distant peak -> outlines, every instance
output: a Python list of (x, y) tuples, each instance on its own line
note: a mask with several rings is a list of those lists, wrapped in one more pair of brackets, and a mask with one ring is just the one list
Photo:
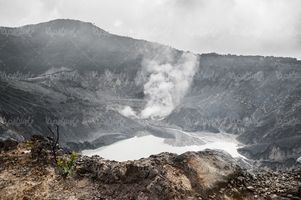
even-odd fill
[(55, 25), (64, 27), (69, 26), (83, 26), (81, 25), (90, 26), (95, 26), (95, 25), (89, 22), (84, 22), (79, 20), (69, 19), (55, 19), (47, 22), (43, 22), (36, 25), (40, 25), (46, 24), (51, 25)]
[(90, 22), (84, 22), (79, 20), (67, 19), (56, 19), (49, 21), (35, 24), (31, 24), (19, 27), (0, 27), (2, 29), (8, 29), (7, 34), (22, 35), (27, 34), (25, 35), (29, 35), (35, 32), (43, 32), (52, 35), (56, 35), (73, 34), (77, 34), (96, 35), (110, 35), (110, 33), (98, 27), (92, 23)]
[(84, 22), (79, 20), (69, 19), (56, 19), (38, 24), (36, 25), (46, 25), (51, 27), (52, 28), (56, 28), (61, 29), (59, 28), (70, 29), (71, 27), (71, 29), (75, 28), (73, 29), (97, 29), (103, 31), (101, 32), (106, 32), (106, 31), (98, 27), (92, 23), (90, 22)]

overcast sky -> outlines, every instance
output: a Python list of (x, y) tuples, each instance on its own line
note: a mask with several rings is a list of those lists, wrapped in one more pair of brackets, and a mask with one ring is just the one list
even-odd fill
[(0, 0), (0, 26), (17, 26), (47, 21), (59, 18), (77, 19), (94, 23), (99, 27), (113, 33), (163, 43), (179, 49), (188, 50), (198, 53), (215, 52), (220, 53), (286, 56), (301, 58), (301, 0), (25, 0)]

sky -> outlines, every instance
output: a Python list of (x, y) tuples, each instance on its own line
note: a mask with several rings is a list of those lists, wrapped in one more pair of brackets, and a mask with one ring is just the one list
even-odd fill
[(162, 43), (183, 50), (191, 51), (197, 53), (207, 53), (214, 52), (224, 54), (253, 55), (280, 56), (301, 58), (301, 0), (25, 0), (0, 0), (0, 26), (7, 26), (12, 27), (42, 22), (60, 18), (76, 19), (93, 23), (97, 26), (112, 33)]

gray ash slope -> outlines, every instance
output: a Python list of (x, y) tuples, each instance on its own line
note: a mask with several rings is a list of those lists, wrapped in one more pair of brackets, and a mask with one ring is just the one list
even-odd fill
[[(62, 143), (73, 148), (94, 148), (133, 136), (140, 131), (145, 131), (164, 137), (170, 137), (163, 130), (153, 125), (159, 122), (125, 117), (117, 111), (126, 105), (138, 110), (145, 106), (144, 83), (140, 78), (143, 60), (154, 60), (159, 63), (175, 63), (185, 52), (163, 45), (111, 34), (89, 23), (72, 20), (55, 20), (49, 22), (16, 28), (0, 27), (0, 67), (1, 71), (0, 86), (0, 112), (1, 116), (0, 137), (16, 137), (20, 134), (27, 138), (33, 134), (48, 135), (47, 122), (58, 122), (60, 126)], [(240, 150), (244, 155), (270, 163), (293, 163), (301, 153), (301, 62), (293, 58), (285, 58), (254, 56), (243, 56), (208, 54), (197, 55), (199, 59), (198, 69), (185, 96), (169, 116), (160, 121), (160, 125), (178, 127), (188, 131), (200, 131), (205, 130), (216, 133), (223, 131), (239, 135), (238, 139), (247, 145)]]

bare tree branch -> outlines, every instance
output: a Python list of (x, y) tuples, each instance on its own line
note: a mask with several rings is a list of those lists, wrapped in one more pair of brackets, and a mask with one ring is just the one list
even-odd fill
[(54, 125), (56, 126), (56, 135), (50, 126), (47, 127), (50, 132), (52, 135), (52, 137), (50, 137), (51, 141), (51, 145), (52, 153), (55, 164), (57, 163), (57, 149), (59, 145), (59, 135), (60, 137), (59, 131), (59, 127), (58, 125)]

